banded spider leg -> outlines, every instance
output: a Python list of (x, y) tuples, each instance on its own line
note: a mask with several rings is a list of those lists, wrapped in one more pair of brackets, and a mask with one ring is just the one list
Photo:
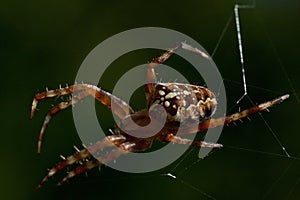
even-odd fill
[(34, 117), (34, 113), (36, 109), (38, 102), (39, 101), (46, 98), (50, 98), (65, 95), (69, 95), (75, 92), (80, 92), (78, 94), (68, 101), (62, 102), (57, 105), (50, 110), (47, 114), (45, 118), (39, 135), (38, 146), (37, 152), (40, 153), (41, 151), (42, 140), (44, 135), (45, 130), (53, 115), (54, 115), (60, 111), (65, 109), (72, 105), (74, 105), (88, 96), (92, 96), (108, 108), (111, 108), (112, 103), (114, 107), (113, 111), (116, 116), (120, 119), (124, 118), (127, 115), (133, 112), (132, 108), (125, 102), (117, 97), (93, 85), (85, 84), (77, 84), (79, 85), (74, 85), (54, 90), (51, 90), (39, 93), (34, 96), (32, 104), (30, 117), (31, 119)]

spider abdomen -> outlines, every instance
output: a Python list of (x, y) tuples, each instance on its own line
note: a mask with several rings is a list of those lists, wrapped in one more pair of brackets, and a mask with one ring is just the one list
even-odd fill
[(190, 120), (197, 120), (201, 121), (210, 117), (213, 115), (216, 109), (217, 102), (214, 93), (205, 87), (192, 85), (188, 84), (172, 83), (160, 83), (155, 86), (155, 91), (152, 96), (149, 106), (149, 108), (158, 104), (162, 105), (166, 110), (169, 121), (173, 121), (184, 122)]

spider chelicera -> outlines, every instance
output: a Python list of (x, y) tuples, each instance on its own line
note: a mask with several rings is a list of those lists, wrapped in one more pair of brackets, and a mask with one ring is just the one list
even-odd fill
[[(150, 148), (154, 140), (158, 140), (162, 142), (171, 142), (179, 144), (193, 145), (198, 147), (219, 148), (223, 146), (221, 144), (211, 143), (203, 141), (191, 140), (176, 135), (179, 125), (181, 126), (181, 130), (187, 134), (196, 133), (211, 128), (230, 123), (266, 109), (287, 99), (290, 95), (284, 95), (273, 100), (265, 102), (242, 111), (223, 117), (215, 119), (211, 118), (216, 109), (217, 103), (214, 93), (205, 87), (174, 82), (170, 83), (160, 83), (156, 81), (155, 68), (169, 58), (173, 54), (176, 49), (181, 48), (193, 52), (206, 59), (210, 58), (203, 52), (185, 43), (178, 43), (175, 47), (168, 50), (159, 57), (153, 60), (147, 68), (146, 75), (145, 93), (146, 99), (146, 109), (135, 112), (126, 102), (94, 85), (86, 84), (78, 84), (54, 90), (49, 90), (36, 94), (33, 99), (30, 118), (32, 119), (39, 100), (64, 95), (77, 94), (72, 99), (60, 103), (51, 109), (46, 116), (41, 129), (38, 141), (38, 153), (41, 152), (42, 139), (47, 125), (54, 114), (77, 103), (88, 96), (92, 96), (113, 112), (118, 117), (120, 121), (115, 127), (114, 131), (110, 130), (111, 134), (102, 140), (80, 150), (76, 149), (76, 153), (66, 158), (62, 156), (63, 160), (52, 167), (37, 187), (38, 189), (52, 176), (63, 169), (78, 162), (83, 162), (77, 167), (66, 175), (57, 185), (60, 185), (69, 179), (88, 170), (97, 167), (114, 160), (123, 154), (131, 152), (143, 151)], [(163, 107), (166, 113), (164, 127), (157, 133), (153, 134), (148, 137), (137, 137), (127, 133), (134, 131), (128, 120), (131, 119), (139, 126), (145, 126), (150, 123), (154, 123), (161, 120), (161, 115), (160, 110), (156, 107)], [(93, 154), (113, 145), (119, 147), (106, 153), (101, 159), (101, 162), (97, 159), (86, 160)], [(154, 113), (154, 120), (148, 116), (150, 112)]]

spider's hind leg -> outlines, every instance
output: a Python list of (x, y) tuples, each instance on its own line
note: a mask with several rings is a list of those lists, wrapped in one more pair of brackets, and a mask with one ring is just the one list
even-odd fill
[(208, 119), (199, 123), (197, 126), (190, 126), (183, 128), (182, 129), (182, 133), (185, 134), (194, 134), (201, 131), (232, 123), (236, 121), (240, 120), (253, 114), (260, 112), (264, 110), (268, 110), (270, 107), (280, 103), (284, 101), (289, 98), (289, 95), (287, 94), (266, 102), (256, 105), (252, 107), (239, 112), (237, 112), (228, 116)]
[(146, 75), (146, 88), (145, 86), (146, 100), (147, 106), (149, 106), (150, 98), (153, 93), (154, 93), (155, 87), (155, 83), (157, 83), (155, 71), (155, 68), (160, 64), (161, 64), (167, 60), (174, 52), (176, 50), (179, 48), (181, 48), (185, 50), (190, 51), (206, 59), (209, 59), (209, 56), (204, 52), (188, 44), (183, 42), (180, 42), (176, 44), (176, 46), (168, 50), (160, 56), (156, 58), (148, 65)]
[(145, 87), (146, 103), (148, 107), (149, 105), (151, 95), (154, 93), (155, 89), (155, 83), (157, 83), (155, 71), (155, 69), (158, 65), (163, 63), (164, 62), (173, 54), (175, 50), (181, 47), (181, 42), (174, 47), (168, 50), (160, 56), (152, 60), (152, 62), (148, 65), (146, 73), (146, 85)]
[(167, 134), (164, 139), (163, 141), (167, 142), (171, 142), (177, 144), (191, 145), (194, 146), (198, 147), (215, 148), (221, 148), (222, 146), (221, 144), (215, 143), (203, 142), (205, 141), (191, 140), (186, 138), (182, 138), (178, 136), (174, 136), (173, 134)]

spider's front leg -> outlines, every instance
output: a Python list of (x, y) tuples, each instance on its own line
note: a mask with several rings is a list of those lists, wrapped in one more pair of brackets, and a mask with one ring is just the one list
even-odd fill
[[(87, 171), (95, 167), (98, 167), (104, 164), (116, 159), (123, 154), (127, 153), (131, 151), (139, 151), (144, 150), (150, 147), (154, 138), (149, 138), (141, 139), (131, 136), (125, 133), (120, 129), (116, 125), (115, 132), (110, 131), (113, 135), (108, 136), (101, 140), (90, 146), (86, 147), (80, 151), (76, 149), (77, 151), (76, 153), (66, 158), (63, 158), (63, 160), (50, 169), (47, 175), (43, 178), (41, 182), (37, 187), (37, 189), (41, 187), (49, 178), (53, 176), (60, 171), (67, 167), (79, 162), (81, 165), (77, 167), (61, 180), (58, 185), (60, 185), (69, 179), (77, 175)], [(148, 116), (146, 110), (141, 111), (143, 112), (139, 112), (128, 115), (131, 116), (138, 125), (146, 123), (144, 118)], [(97, 153), (101, 153), (102, 150), (106, 150), (109, 146), (108, 153), (97, 158)], [(91, 158), (92, 160), (87, 161), (87, 157), (89, 160), (92, 155), (97, 159)]]
[[(58, 163), (47, 172), (49, 173), (45, 176), (37, 187), (37, 189), (41, 188), (43, 184), (47, 182), (47, 180), (58, 172), (69, 166), (73, 165), (73, 164), (78, 162), (83, 161), (94, 153), (98, 152), (102, 150), (107, 147), (112, 147), (116, 145), (117, 146), (121, 145), (126, 139), (124, 136), (120, 135), (110, 135), (112, 136), (108, 136), (92, 145), (79, 151), (78, 151), (74, 154), (66, 158), (61, 157), (64, 159), (62, 161)], [(91, 160), (93, 161), (88, 161), (81, 166), (80, 165), (80, 169), (84, 168), (84, 165), (86, 169), (85, 171), (89, 169), (92, 165), (96, 165), (98, 160)], [(70, 177), (72, 173), (73, 174), (77, 172), (73, 172), (69, 175)]]
[[(115, 160), (122, 155), (131, 152), (142, 151), (150, 147), (152, 143), (152, 138), (151, 141), (141, 140), (131, 138), (127, 139), (122, 135), (111, 135), (113, 136), (108, 136), (101, 141), (99, 141), (93, 145), (90, 146), (70, 156), (64, 160), (56, 164), (53, 168), (49, 170), (48, 174), (43, 178), (41, 182), (37, 187), (37, 189), (41, 188), (44, 183), (51, 177), (61, 170), (78, 162), (84, 161), (84, 162), (73, 170), (68, 173), (57, 185), (60, 185), (75, 176), (83, 173), (96, 167), (100, 167), (103, 164), (105, 164)], [(113, 149), (109, 151), (104, 155), (88, 161), (85, 161), (84, 160), (90, 155), (101, 151), (107, 147), (112, 147)]]
[[(115, 96), (93, 85), (87, 84), (77, 84), (79, 85), (74, 85), (67, 87), (54, 90), (48, 90), (44, 92), (39, 93), (35, 95), (32, 104), (31, 113), (30, 118), (32, 119), (37, 106), (38, 102), (39, 101), (46, 98), (50, 98), (65, 95), (72, 95), (75, 91), (79, 93), (71, 99), (65, 102), (62, 102), (51, 109), (47, 114), (43, 123), (42, 127), (40, 131), (38, 142), (38, 153), (40, 153), (43, 136), (46, 128), (52, 116), (58, 112), (67, 108), (72, 105), (77, 103), (88, 96), (92, 96), (108, 108), (111, 109), (114, 114), (120, 119), (124, 118), (127, 114), (133, 113), (133, 110), (127, 103)], [(113, 109), (110, 108), (113, 106)]]
[(67, 176), (64, 177), (57, 185), (59, 186), (66, 182), (68, 180), (72, 178), (77, 175), (81, 174), (96, 167), (100, 167), (103, 164), (105, 164), (117, 159), (119, 157), (124, 154), (128, 153), (134, 150), (135, 144), (136, 143), (130, 142), (125, 142), (115, 147), (114, 148), (114, 149), (108, 152), (103, 156), (87, 162), (77, 167), (72, 171), (68, 172)]

